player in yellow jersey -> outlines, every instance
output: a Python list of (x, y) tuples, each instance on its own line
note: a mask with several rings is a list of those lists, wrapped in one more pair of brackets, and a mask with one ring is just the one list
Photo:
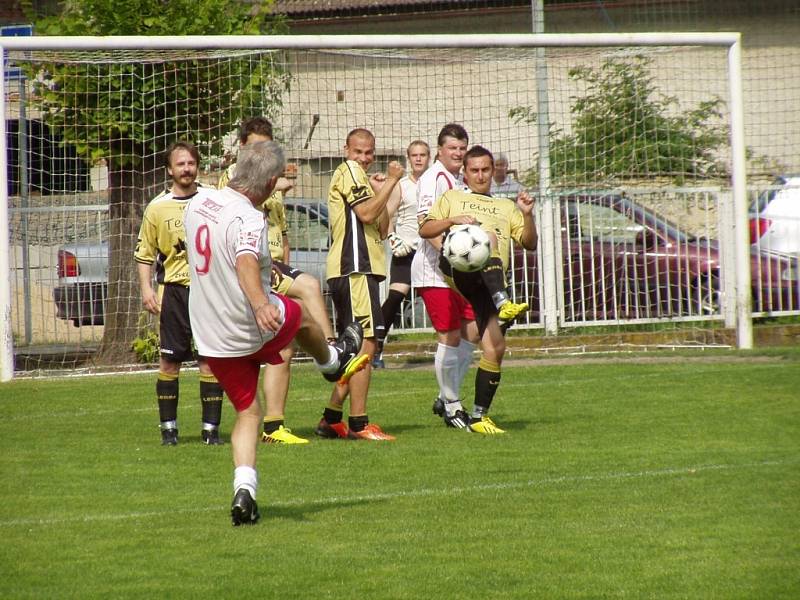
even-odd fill
[[(386, 208), (390, 194), (404, 174), (404, 168), (396, 161), (389, 162), (387, 176), (367, 177), (367, 170), (375, 158), (375, 139), (371, 131), (358, 127), (348, 134), (344, 148), (345, 160), (334, 172), (328, 191), (328, 205), (332, 241), (327, 260), (328, 285), (333, 297), (339, 326), (354, 320), (362, 324), (364, 335), (361, 351), (363, 355), (374, 356), (377, 346), (376, 338), (380, 338), (384, 327), (378, 287), (386, 275), (386, 261), (383, 241), (388, 235), (389, 218)], [(367, 398), (371, 375), (371, 364), (364, 370), (353, 375), (348, 385), (336, 386), (316, 430), (319, 437), (376, 440), (394, 440), (393, 436), (386, 434), (376, 423), (370, 423), (367, 414)], [(347, 426), (342, 420), (344, 402), (350, 396), (350, 413)]]
[[(290, 243), (288, 238), (283, 196), (293, 187), (285, 177), (279, 177), (274, 191), (261, 206), (268, 221), (268, 241), (272, 261), (272, 288), (278, 293), (301, 300), (313, 319), (319, 324), (325, 336), (331, 341), (335, 337), (324, 302), (319, 282), (315, 277), (290, 266)], [(289, 345), (280, 352), (284, 362), (280, 364), (266, 364), (262, 386), (266, 408), (263, 423), (262, 441), (266, 443), (293, 444), (304, 444), (309, 441), (296, 435), (285, 425), (285, 407), (290, 383), (291, 369), (290, 363), (294, 353), (294, 345)], [(273, 128), (269, 120), (260, 116), (247, 119), (240, 125), (239, 138), (240, 146), (253, 143), (273, 140)], [(217, 185), (222, 190), (234, 176), (236, 167), (235, 162), (224, 173)]]
[[(177, 412), (181, 363), (193, 358), (191, 330), (188, 311), (189, 279), (183, 220), (183, 212), (188, 201), (200, 192), (196, 180), (200, 156), (194, 145), (182, 140), (171, 145), (165, 155), (166, 170), (172, 180), (171, 187), (154, 198), (145, 209), (134, 256), (137, 268), (143, 305), (148, 312), (159, 316), (160, 358), (156, 392), (159, 409), (162, 444), (171, 446), (178, 444)], [(221, 444), (219, 432), (223, 391), (221, 387), (202, 357), (198, 357), (200, 376), (200, 397), (202, 408), (202, 441), (209, 445)], [(154, 267), (158, 289), (152, 287)]]
[(476, 224), (486, 231), (492, 240), (492, 257), (482, 271), (466, 273), (454, 270), (442, 256), (439, 265), (449, 284), (469, 301), (473, 308), (481, 339), (482, 354), (476, 375), (474, 408), (471, 415), (460, 409), (453, 418), (460, 420), (458, 424), (447, 423), (452, 426), (487, 435), (505, 433), (487, 416), (500, 381), (501, 365), (505, 350), (505, 337), (498, 318), (502, 302), (498, 302), (498, 292), (506, 289), (504, 274), (508, 266), (511, 238), (528, 250), (536, 249), (537, 237), (533, 213), (534, 201), (524, 190), (519, 193), (515, 202), (505, 198), (492, 198), (489, 194), (494, 168), (494, 158), (485, 147), (475, 146), (464, 155), (464, 180), (469, 189), (464, 191), (454, 189), (446, 192), (435, 202), (420, 227), (420, 236), (427, 239), (440, 237), (456, 224)]

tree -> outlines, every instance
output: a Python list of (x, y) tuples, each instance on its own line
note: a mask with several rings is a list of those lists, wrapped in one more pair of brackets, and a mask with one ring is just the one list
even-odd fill
[[(251, 55), (209, 60), (209, 56), (159, 52), (129, 57), (87, 52), (74, 59), (59, 57), (58, 62), (51, 56), (29, 65), (29, 75), (35, 82), (34, 99), (45, 120), (88, 161), (106, 160), (109, 171), (110, 259), (104, 333), (99, 361), (112, 363), (132, 356), (131, 343), (136, 336), (140, 306), (138, 286), (132, 255), (145, 204), (165, 182), (165, 175), (161, 157), (168, 144), (178, 139), (190, 139), (205, 153), (217, 154), (222, 139), (242, 117), (257, 114), (272, 115), (280, 105), (282, 94), (288, 89), (289, 75), (269, 58), (255, 62)], [(34, 19), (38, 35), (215, 35), (284, 33), (286, 28), (284, 18), (270, 15), (272, 0), (255, 5), (227, 0), (70, 0), (59, 15)]]
[[(659, 94), (650, 71), (651, 59), (641, 56), (630, 59), (609, 58), (598, 68), (579, 66), (570, 70), (569, 77), (586, 85), (586, 95), (575, 99), (570, 109), (573, 117), (571, 134), (554, 127), (550, 133), (551, 176), (554, 184), (574, 186), (600, 182), (617, 183), (624, 179), (666, 177), (680, 183), (687, 179), (703, 179), (726, 176), (726, 168), (718, 159), (718, 151), (728, 144), (728, 129), (721, 120), (724, 103), (717, 95), (700, 103), (693, 109), (681, 111), (677, 98)], [(531, 107), (521, 106), (512, 109), (508, 115), (516, 122), (534, 122), (537, 116)], [(534, 183), (538, 171), (535, 167), (525, 175), (529, 183)]]

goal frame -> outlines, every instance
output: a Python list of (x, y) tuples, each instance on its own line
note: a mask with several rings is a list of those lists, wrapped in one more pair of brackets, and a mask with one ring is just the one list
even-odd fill
[[(750, 288), (750, 266), (747, 218), (746, 163), (741, 55), (741, 34), (737, 32), (652, 32), (648, 33), (565, 34), (324, 35), (238, 36), (56, 36), (10, 37), (0, 39), (0, 65), (4, 75), (0, 80), (0, 113), (5, 114), (7, 51), (75, 50), (220, 50), (229, 49), (296, 50), (439, 48), (491, 48), (514, 47), (547, 48), (565, 47), (664, 46), (704, 46), (723, 47), (727, 49), (732, 187), (734, 214), (735, 294), (735, 329), (738, 349), (753, 348), (753, 339)], [(0, 167), (2, 174), (0, 195), (0, 381), (5, 382), (13, 378), (13, 339), (11, 317), (11, 299), (9, 222), (6, 125), (4, 117), (0, 122)], [(555, 269), (555, 257), (544, 257), (553, 263), (542, 267)]]

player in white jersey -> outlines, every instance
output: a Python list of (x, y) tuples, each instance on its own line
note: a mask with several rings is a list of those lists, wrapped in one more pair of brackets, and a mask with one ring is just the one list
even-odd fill
[(313, 359), (328, 381), (346, 381), (355, 372), (366, 365), (367, 357), (357, 357), (362, 343), (361, 326), (354, 323), (345, 328), (335, 344), (329, 346), (320, 327), (297, 302), (270, 291), (271, 265), (266, 222), (258, 207), (268, 197), (285, 165), (284, 153), (275, 142), (262, 142), (245, 146), (240, 151), (237, 173), (224, 190), (212, 190), (188, 204), (184, 216), (191, 287), (189, 307), (193, 335), (200, 355), (204, 356), (238, 413), (231, 435), (234, 465), (234, 497), (230, 513), (234, 525), (255, 523), (260, 518), (256, 501), (257, 477), (255, 466), (263, 414), (256, 396), (261, 363), (281, 361), (280, 351), (294, 339)]
[[(448, 286), (438, 266), (441, 243), (441, 239), (419, 239), (411, 270), (411, 283), (423, 300), (433, 326), (437, 333), (438, 342), (434, 363), (439, 390), (433, 409), (435, 414), (445, 417), (446, 424), (458, 426), (447, 419), (463, 409), (460, 400), (460, 390), (462, 382), (470, 366), (479, 335), (472, 308), (464, 298)], [(420, 224), (425, 218), (436, 200), (449, 189), (464, 189), (460, 173), (468, 142), (468, 134), (461, 125), (451, 123), (444, 126), (438, 136), (437, 161), (419, 178), (417, 194), (417, 219)]]
[(430, 146), (422, 140), (414, 140), (406, 149), (409, 174), (400, 179), (387, 203), (387, 210), (390, 220), (388, 237), (392, 254), (390, 270), (390, 282), (389, 291), (381, 308), (385, 328), (377, 340), (377, 351), (372, 364), (374, 368), (384, 368), (385, 364), (382, 357), (384, 342), (404, 300), (409, 294), (411, 287), (411, 266), (419, 239), (417, 216), (417, 184), (420, 177), (428, 168), (430, 160)]

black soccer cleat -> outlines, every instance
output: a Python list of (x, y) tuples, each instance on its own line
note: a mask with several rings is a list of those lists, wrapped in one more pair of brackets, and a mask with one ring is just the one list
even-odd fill
[(162, 429), (161, 432), (162, 441), (161, 444), (165, 446), (176, 446), (178, 443), (178, 430), (173, 428), (168, 429)]
[(222, 445), (225, 443), (221, 440), (218, 429), (214, 428), (215, 429), (206, 429), (202, 430), (201, 435), (203, 443), (207, 445)]
[(236, 493), (233, 500), (231, 508), (231, 516), (233, 526), (246, 525), (251, 525), (257, 523), (260, 517), (256, 501), (252, 497), (249, 491), (245, 488), (240, 488)]
[[(337, 351), (339, 362), (339, 367), (335, 372), (329, 373), (323, 373), (323, 375), (328, 381), (335, 382), (349, 379), (348, 376), (359, 370), (353, 362), (356, 361), (363, 342), (363, 329), (358, 322), (352, 322), (346, 326), (335, 342), (332, 346)], [(363, 368), (363, 360), (359, 368)]]
[(445, 408), (443, 399), (437, 397), (433, 404), (432, 409), (433, 414), (444, 418), (445, 412)]
[(443, 418), (444, 422), (447, 427), (459, 429), (468, 429), (471, 419), (467, 412), (463, 410), (457, 410), (453, 416), (444, 415)]

